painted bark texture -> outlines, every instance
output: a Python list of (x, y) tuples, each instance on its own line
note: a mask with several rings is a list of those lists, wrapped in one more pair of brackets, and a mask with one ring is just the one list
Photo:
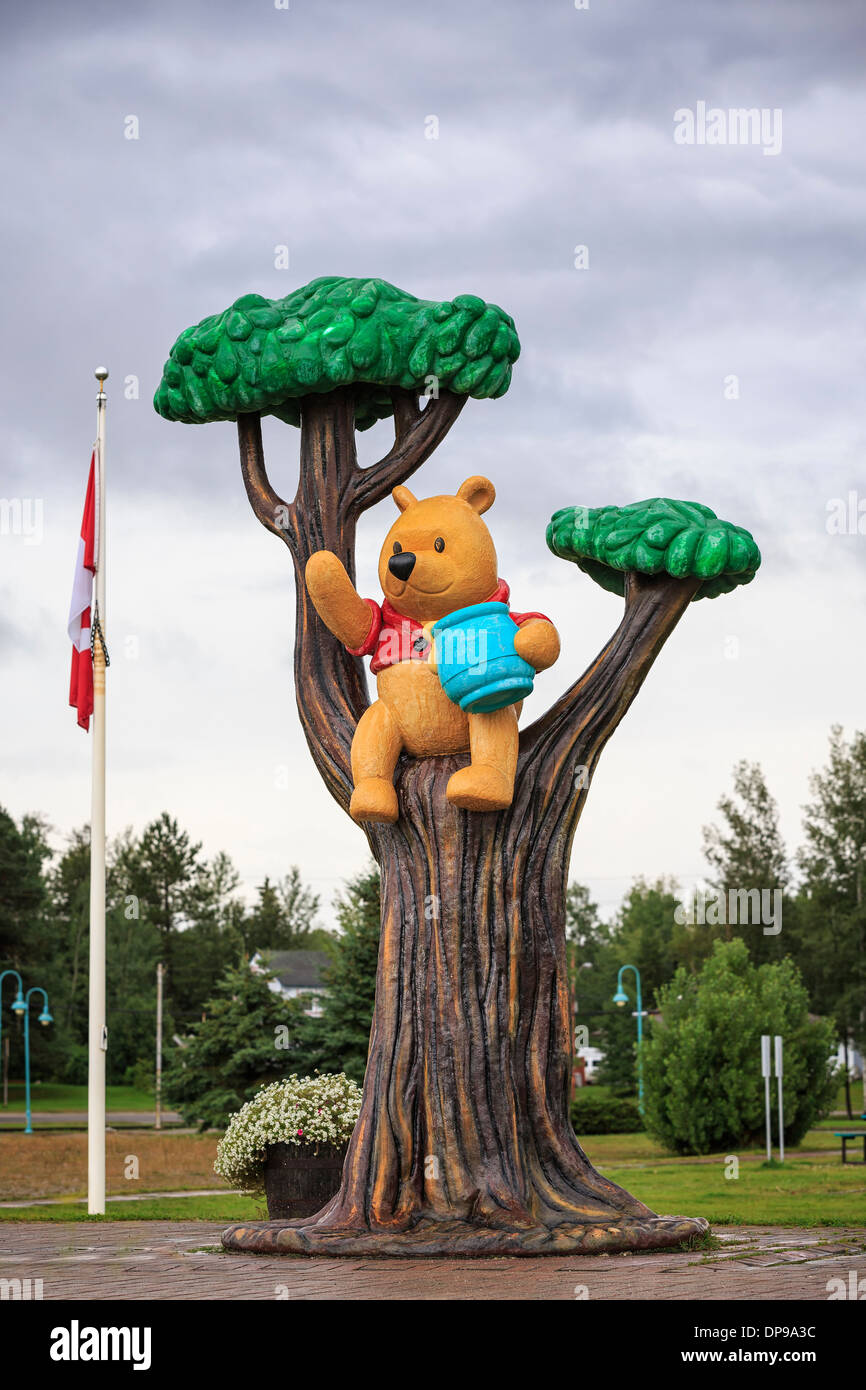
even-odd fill
[[(445, 786), (462, 758), (402, 759), (396, 777), (401, 815), (396, 825), (369, 825), (366, 834), (382, 874), (382, 927), (375, 1011), (361, 1114), (348, 1150), (340, 1193), (315, 1217), (234, 1227), (223, 1235), (226, 1248), (290, 1253), (423, 1255), (524, 1254), (628, 1250), (674, 1244), (707, 1229), (703, 1220), (659, 1216), (594, 1170), (573, 1134), (569, 1117), (571, 1042), (565, 950), (565, 890), (572, 839), (600, 753), (697, 588), (698, 581), (633, 576), (628, 579), (624, 616), (612, 639), (589, 669), (544, 716), (522, 731), (513, 805), (505, 813), (481, 814), (457, 810), (445, 798)], [(395, 395), (395, 448), (376, 467), (360, 471), (356, 462), (351, 390), (306, 399), (302, 410), (300, 483), (295, 501), (287, 506), (273, 493), (265, 473), (258, 416), (240, 417), (242, 471), (255, 515), (287, 543), (296, 567), (297, 609), (295, 679), (300, 716), (314, 761), (336, 800), (347, 811), (352, 788), (349, 757), (352, 733), (368, 701), (362, 668), (321, 624), (302, 583), (309, 554), (325, 546), (339, 556), (354, 579), (355, 520), (426, 460), (455, 420), (464, 400), (445, 393), (422, 409), (408, 392)]]

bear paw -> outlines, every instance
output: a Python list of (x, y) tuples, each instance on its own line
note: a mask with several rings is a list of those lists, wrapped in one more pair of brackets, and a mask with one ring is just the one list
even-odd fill
[(513, 795), (513, 780), (495, 766), (480, 764), (471, 764), (454, 773), (448, 781), (446, 795), (450, 803), (458, 808), (479, 812), (497, 811), (508, 808), (511, 804)]
[(367, 822), (392, 823), (397, 821), (399, 814), (398, 798), (392, 782), (383, 778), (363, 778), (355, 787), (351, 798), (349, 811), (352, 819), (358, 823)]

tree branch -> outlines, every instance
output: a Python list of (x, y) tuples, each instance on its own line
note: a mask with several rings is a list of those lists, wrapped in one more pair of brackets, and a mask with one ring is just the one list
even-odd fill
[(583, 676), (540, 718), (521, 733), (516, 798), (535, 799), (535, 815), (552, 814), (555, 801), (569, 822), (565, 833), (572, 834), (588, 788), (588, 780), (604, 746), (630, 706), (658, 654), (699, 587), (701, 580), (652, 577), (631, 573), (626, 576), (625, 612), (616, 633)]
[(270, 484), (265, 467), (260, 412), (241, 413), (237, 416), (241, 470), (249, 501), (256, 516), (267, 529), (279, 537), (293, 550), (294, 546), (294, 507), (279, 497)]
[(412, 391), (394, 387), (391, 392), (394, 413), (395, 435), (395, 441), (401, 442), (419, 419), (422, 413), (420, 405), (420, 394), (416, 391)]
[(325, 548), (338, 556), (354, 581), (355, 519), (345, 502), (346, 491), (356, 472), (354, 393), (347, 388), (302, 399), (299, 487), (291, 512), (296, 579), (295, 690), (302, 727), (317, 768), (335, 799), (347, 811), (352, 791), (350, 750), (356, 724), (369, 703), (361, 660), (350, 655), (319, 618), (306, 587), (304, 568), (311, 554)]
[(357, 470), (350, 483), (350, 504), (356, 515), (368, 509), (387, 496), (395, 486), (404, 481), (432, 454), (453, 425), (466, 402), (467, 396), (444, 391), (438, 398), (430, 399), (423, 411), (417, 408), (417, 397), (407, 391), (394, 391), (395, 443), (389, 453), (373, 466)]

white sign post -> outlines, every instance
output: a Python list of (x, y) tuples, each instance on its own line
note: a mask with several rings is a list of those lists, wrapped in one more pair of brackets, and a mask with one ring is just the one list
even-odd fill
[(761, 1057), (762, 1075), (765, 1081), (765, 1105), (767, 1162), (771, 1160), (771, 1118), (770, 1095), (771, 1060), (771, 1040), (770, 1035), (761, 1035)]
[(783, 1063), (782, 1059), (783, 1041), (781, 1035), (775, 1035), (775, 1063), (778, 1091), (779, 1139), (780, 1162), (784, 1162), (784, 1127), (783, 1104)]

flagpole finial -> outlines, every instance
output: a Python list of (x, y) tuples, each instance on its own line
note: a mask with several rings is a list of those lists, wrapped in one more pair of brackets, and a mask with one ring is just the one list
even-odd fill
[(105, 399), (105, 389), (104, 384), (109, 375), (108, 369), (102, 366), (98, 366), (94, 371), (94, 375), (99, 383), (99, 394), (98, 399)]

